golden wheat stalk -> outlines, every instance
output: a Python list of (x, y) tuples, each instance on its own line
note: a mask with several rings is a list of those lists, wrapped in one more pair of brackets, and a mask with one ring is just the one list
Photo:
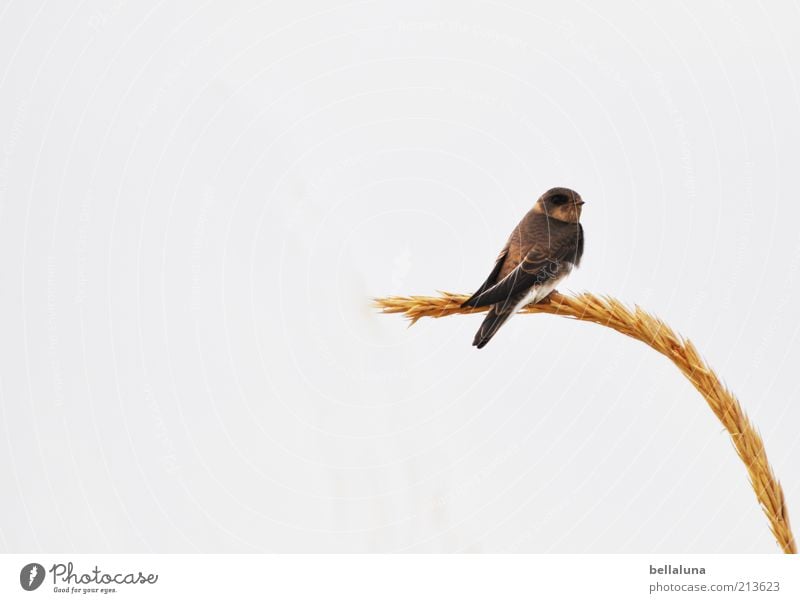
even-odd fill
[[(783, 491), (768, 462), (761, 437), (753, 426), (736, 398), (702, 359), (693, 344), (675, 333), (667, 324), (638, 307), (630, 309), (614, 298), (585, 293), (574, 297), (553, 292), (548, 302), (526, 307), (521, 312), (553, 314), (603, 325), (646, 344), (672, 361), (705, 399), (713, 412), (729, 433), (737, 453), (746, 466), (756, 497), (769, 521), (772, 533), (785, 554), (798, 552), (791, 528)], [(385, 313), (402, 313), (413, 323), (423, 317), (438, 318), (451, 315), (485, 312), (487, 308), (461, 308), (467, 296), (443, 292), (439, 297), (412, 296), (375, 299), (375, 305)]]

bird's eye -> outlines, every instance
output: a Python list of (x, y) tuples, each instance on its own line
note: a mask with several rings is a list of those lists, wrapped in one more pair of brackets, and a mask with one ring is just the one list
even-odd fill
[(569, 200), (568, 196), (563, 194), (558, 194), (551, 197), (551, 203), (554, 205), (559, 206), (564, 204), (568, 202)]

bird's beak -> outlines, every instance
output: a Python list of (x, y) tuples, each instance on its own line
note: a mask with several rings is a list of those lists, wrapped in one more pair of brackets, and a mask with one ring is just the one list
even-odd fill
[(583, 201), (581, 201), (576, 204), (579, 206), (581, 206), (585, 204), (585, 202)]

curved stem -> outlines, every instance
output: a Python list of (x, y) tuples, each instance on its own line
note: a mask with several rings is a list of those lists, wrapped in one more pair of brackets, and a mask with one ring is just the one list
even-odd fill
[[(729, 434), (737, 454), (744, 463), (758, 501), (769, 521), (771, 530), (779, 545), (785, 553), (797, 554), (797, 547), (791, 528), (783, 490), (768, 462), (762, 439), (746, 415), (737, 399), (720, 381), (714, 372), (702, 359), (692, 343), (675, 333), (667, 324), (638, 307), (629, 308), (614, 298), (598, 296), (586, 293), (573, 297), (554, 292), (547, 303), (528, 306), (521, 312), (554, 314), (602, 325), (644, 343), (671, 360), (703, 397)], [(443, 293), (438, 297), (413, 296), (375, 299), (375, 305), (385, 313), (402, 313), (414, 323), (422, 317), (438, 318), (451, 315), (485, 312), (488, 308), (461, 308), (461, 304), (468, 298), (464, 295)]]

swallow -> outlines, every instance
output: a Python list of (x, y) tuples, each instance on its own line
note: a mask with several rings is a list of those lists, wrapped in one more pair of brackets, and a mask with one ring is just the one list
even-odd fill
[(584, 202), (578, 193), (568, 188), (557, 187), (546, 191), (517, 225), (497, 259), (493, 269), (484, 283), (461, 307), (492, 306), (475, 337), (473, 343), (479, 349), (483, 348), (511, 316), (527, 305), (544, 300), (573, 269), (579, 265), (584, 250), (584, 238), (580, 217)]

